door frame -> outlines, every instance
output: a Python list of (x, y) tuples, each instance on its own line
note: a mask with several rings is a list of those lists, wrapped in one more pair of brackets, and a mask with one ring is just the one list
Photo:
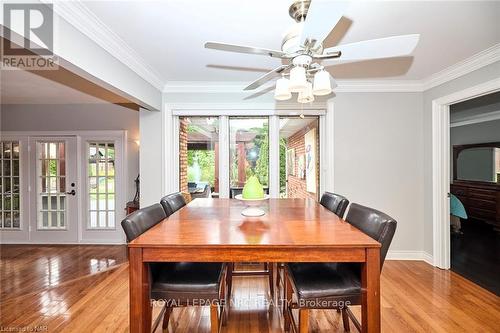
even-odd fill
[[(21, 228), (14, 230), (1, 230), (1, 243), (26, 244), (59, 244), (52, 242), (33, 242), (31, 238), (30, 222), (33, 218), (30, 210), (23, 207), (31, 207), (31, 194), (28, 190), (29, 181), (33, 171), (26, 160), (33, 152), (34, 147), (29, 148), (29, 137), (53, 137), (76, 136), (77, 142), (77, 184), (87, 185), (85, 172), (87, 168), (83, 165), (84, 159), (84, 147), (87, 141), (115, 140), (117, 149), (122, 153), (115, 159), (121, 166), (117, 173), (121, 181), (116, 183), (116, 191), (117, 195), (116, 202), (115, 218), (117, 222), (125, 217), (125, 210), (120, 205), (125, 203), (125, 199), (128, 194), (128, 165), (127, 146), (128, 142), (126, 130), (99, 130), (93, 131), (84, 130), (80, 131), (2, 131), (2, 139), (23, 141), (25, 146), (21, 148), (21, 156), (28, 155), (20, 163), (24, 177), (20, 184), (21, 188), (21, 203), (22, 207), (21, 217)], [(115, 222), (115, 228), (108, 231), (102, 229), (90, 230), (84, 224), (86, 217), (86, 209), (85, 204), (86, 200), (83, 196), (83, 187), (78, 202), (78, 234), (77, 241), (63, 244), (125, 244), (125, 236), (119, 224)], [(117, 194), (121, 194), (120, 199)]]
[(449, 202), (450, 180), (450, 105), (499, 91), (500, 91), (500, 79), (495, 79), (442, 97), (432, 100), (432, 193), (433, 215), (432, 219), (433, 227), (433, 265), (443, 269), (449, 269), (451, 264), (450, 227), (450, 211)]

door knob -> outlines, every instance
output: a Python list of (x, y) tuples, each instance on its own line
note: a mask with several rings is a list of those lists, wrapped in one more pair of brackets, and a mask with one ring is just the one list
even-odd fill
[(76, 191), (74, 189), (69, 192), (67, 192), (65, 193), (71, 195), (75, 196), (76, 195)]

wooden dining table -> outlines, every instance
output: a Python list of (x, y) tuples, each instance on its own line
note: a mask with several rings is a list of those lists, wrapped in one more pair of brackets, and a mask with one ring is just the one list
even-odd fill
[(148, 263), (153, 262), (344, 262), (359, 262), (362, 266), (362, 332), (380, 332), (380, 244), (376, 241), (334, 214), (312, 199), (269, 199), (258, 204), (266, 213), (260, 217), (245, 217), (240, 214), (246, 206), (245, 202), (233, 199), (199, 199), (194, 200), (129, 243), (130, 283), (130, 332), (150, 332), (152, 311), (149, 295), (149, 280)]

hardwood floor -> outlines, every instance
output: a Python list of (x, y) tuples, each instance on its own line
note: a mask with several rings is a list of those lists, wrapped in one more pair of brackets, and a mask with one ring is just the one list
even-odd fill
[(492, 226), (478, 220), (468, 219), (470, 220), (462, 220), (461, 234), (451, 234), (451, 270), (455, 272), (500, 296), (500, 233), (496, 232)]
[[(124, 246), (42, 246), (1, 246), (0, 323), (1, 328), (34, 328), (38, 326), (48, 332), (128, 332), (128, 265), (126, 261)], [(500, 318), (500, 298), (488, 291), (452, 272), (434, 268), (426, 263), (414, 261), (386, 261), (381, 282), (382, 332), (498, 332), (498, 322)], [(267, 303), (267, 277), (237, 277), (234, 282), (233, 303), (225, 332), (282, 332), (282, 320), (279, 311)], [(174, 310), (169, 327), (171, 332), (209, 332), (209, 308), (184, 308)], [(343, 332), (341, 315), (334, 311), (316, 311), (311, 312), (310, 332)], [(355, 306), (352, 311), (359, 317), (359, 309)], [(154, 309), (153, 317), (160, 311), (159, 307)]]

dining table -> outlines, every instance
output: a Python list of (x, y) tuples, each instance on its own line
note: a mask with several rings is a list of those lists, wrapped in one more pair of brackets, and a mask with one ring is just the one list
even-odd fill
[(270, 262), (274, 263), (299, 262), (354, 262), (361, 263), (361, 285), (362, 295), (361, 316), (362, 332), (380, 332), (381, 327), (380, 310), (380, 243), (370, 237), (331, 212), (312, 199), (284, 198), (263, 200), (258, 205), (266, 214), (259, 217), (247, 217), (240, 214), (249, 204), (241, 200), (220, 198), (216, 199), (197, 198), (129, 243), (130, 332), (151, 332), (152, 308), (149, 296), (150, 285), (148, 262)]

